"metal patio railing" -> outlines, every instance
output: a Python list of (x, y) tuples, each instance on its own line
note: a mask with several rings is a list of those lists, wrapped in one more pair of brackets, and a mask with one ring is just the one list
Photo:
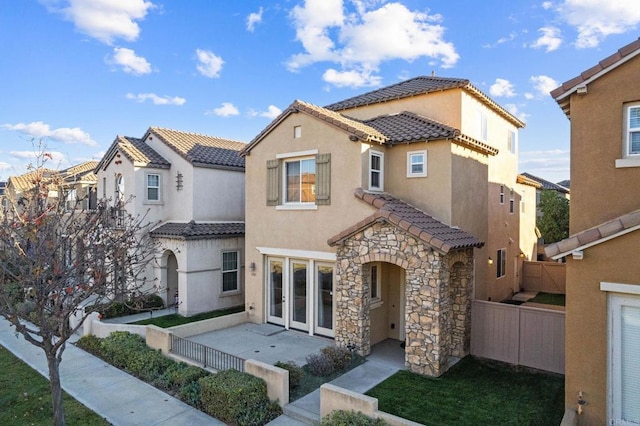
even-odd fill
[(239, 357), (218, 350), (205, 345), (172, 335), (171, 338), (171, 353), (181, 356), (202, 364), (205, 367), (209, 367), (219, 371), (234, 369), (243, 372), (245, 360)]

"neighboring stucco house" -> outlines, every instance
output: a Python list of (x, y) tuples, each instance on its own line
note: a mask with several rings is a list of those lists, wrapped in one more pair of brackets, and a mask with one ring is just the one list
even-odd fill
[(157, 264), (150, 267), (147, 278), (155, 278), (156, 289), (169, 306), (177, 304), (178, 313), (187, 316), (206, 311), (240, 305), (244, 302), (243, 270), (244, 266), (244, 159), (237, 154), (245, 143), (209, 136), (155, 127), (150, 127), (141, 139), (118, 136), (96, 168), (99, 198), (105, 199), (116, 221), (124, 209), (132, 215), (142, 217), (153, 226), (148, 235), (159, 245)]
[[(555, 191), (559, 196), (565, 199), (570, 200), (570, 189), (559, 184), (544, 179), (525, 172), (521, 175), (531, 180), (539, 183), (540, 185), (536, 193), (536, 205), (539, 205), (542, 191), (547, 190)], [(538, 218), (542, 214), (539, 210), (538, 212)]]
[[(246, 304), (253, 321), (273, 323), (319, 335), (334, 337), (337, 343), (367, 355), (374, 344), (389, 338), (403, 341), (406, 362), (413, 371), (436, 376), (446, 371), (453, 357), (462, 357), (469, 351), (470, 303), (474, 296), (499, 300), (510, 296), (517, 287), (516, 266), (519, 253), (519, 195), (515, 191), (517, 183), (516, 133), (523, 123), (470, 84), (468, 80), (434, 77), (419, 77), (323, 107), (296, 100), (242, 151), (247, 164)], [(496, 238), (490, 237), (493, 228), (501, 230)]]
[[(551, 92), (554, 98), (571, 122), (571, 198), (570, 237), (547, 247), (546, 254), (555, 259), (566, 257), (566, 349), (565, 404), (568, 409), (581, 409), (580, 424), (600, 425), (607, 424), (638, 424), (640, 419), (640, 263), (638, 253), (640, 240), (640, 189), (638, 185), (640, 178), (640, 38)], [(588, 404), (579, 405), (579, 395)]]
[(85, 211), (90, 210), (95, 210), (97, 206), (97, 177), (94, 171), (99, 161), (87, 161), (59, 172), (61, 175), (61, 190), (65, 199), (65, 207), (68, 209), (73, 209)]

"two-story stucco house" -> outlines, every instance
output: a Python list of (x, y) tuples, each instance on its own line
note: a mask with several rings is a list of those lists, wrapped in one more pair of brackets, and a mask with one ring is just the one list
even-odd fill
[(546, 247), (546, 254), (555, 259), (566, 258), (566, 345), (565, 404), (568, 409), (581, 411), (578, 423), (587, 425), (618, 424), (640, 424), (640, 264), (638, 252), (640, 243), (640, 190), (638, 184), (640, 177), (640, 38), (550, 92), (571, 122), (571, 173), (570, 238)]
[(419, 77), (323, 107), (296, 100), (242, 151), (247, 167), (246, 303), (253, 321), (273, 323), (319, 335), (334, 337), (337, 343), (367, 355), (374, 344), (390, 338), (403, 343), (406, 362), (413, 371), (438, 376), (446, 370), (452, 357), (462, 357), (469, 351), (470, 303), (473, 297), (502, 300), (517, 290), (516, 266), (521, 250), (519, 246), (519, 196), (517, 190), (517, 130), (524, 124), (464, 79)]
[(157, 243), (159, 250), (156, 264), (149, 270), (146, 279), (153, 279), (157, 290), (169, 306), (176, 304), (179, 313), (186, 316), (206, 311), (240, 305), (244, 302), (243, 268), (244, 264), (244, 159), (237, 154), (246, 144), (221, 138), (155, 127), (150, 127), (142, 138), (117, 136), (96, 169), (98, 180), (98, 197), (105, 199), (116, 221), (123, 209), (135, 216), (143, 217), (153, 227), (148, 234)]

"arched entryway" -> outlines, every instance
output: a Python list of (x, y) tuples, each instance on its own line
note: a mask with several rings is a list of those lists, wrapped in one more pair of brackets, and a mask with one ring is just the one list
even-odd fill
[(166, 296), (166, 307), (173, 307), (177, 309), (176, 303), (179, 303), (178, 284), (178, 262), (174, 253), (170, 250), (166, 250), (163, 255), (163, 260), (162, 264), (163, 268), (162, 275), (162, 281), (165, 285), (166, 291), (165, 298)]

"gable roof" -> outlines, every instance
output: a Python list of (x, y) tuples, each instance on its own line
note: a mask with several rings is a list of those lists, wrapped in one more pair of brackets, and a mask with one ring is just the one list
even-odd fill
[(436, 140), (449, 139), (458, 144), (482, 153), (488, 155), (497, 155), (498, 149), (475, 139), (462, 134), (459, 130), (425, 117), (408, 111), (405, 111), (397, 114), (385, 115), (362, 121), (363, 123), (379, 131), (387, 137), (387, 143), (393, 145), (397, 144)]
[(525, 172), (525, 173), (520, 174), (525, 177), (541, 184), (542, 189), (548, 190), (552, 190), (566, 194), (570, 193), (569, 189), (565, 187), (530, 174)]
[(250, 150), (272, 131), (286, 118), (292, 114), (297, 113), (303, 113), (312, 116), (333, 126), (341, 129), (365, 142), (384, 143), (389, 139), (386, 136), (374, 128), (362, 122), (362, 121), (347, 117), (337, 112), (333, 111), (300, 100), (296, 100), (264, 129), (248, 144), (241, 150), (240, 155), (244, 156), (249, 154)]
[(187, 223), (167, 222), (154, 229), (149, 233), (152, 237), (159, 238), (169, 238), (186, 240), (203, 239), (218, 239), (244, 237), (245, 233), (245, 222), (197, 223), (193, 220)]
[(118, 135), (101, 160), (95, 168), (96, 173), (101, 169), (105, 169), (118, 152), (122, 153), (130, 161), (137, 167), (166, 168), (170, 168), (170, 163), (154, 150), (140, 139), (136, 138)]
[(547, 256), (555, 259), (559, 259), (568, 255), (575, 251), (580, 251), (634, 231), (640, 229), (640, 209), (629, 213), (604, 223), (571, 236), (561, 241), (550, 244), (544, 248)]
[(529, 178), (523, 174), (518, 174), (516, 178), (516, 183), (531, 186), (540, 189), (542, 188), (542, 184), (535, 180)]
[(37, 182), (44, 180), (48, 182), (47, 185), (49, 185), (51, 181), (51, 177), (57, 172), (51, 169), (41, 167), (37, 169), (18, 176), (10, 176), (7, 181), (5, 189), (11, 188), (15, 193), (19, 193), (33, 189)]
[(74, 183), (78, 182), (93, 183), (97, 182), (97, 177), (94, 172), (98, 164), (98, 161), (92, 160), (81, 163), (63, 170), (59, 172), (63, 177), (65, 183)]
[(351, 236), (380, 220), (385, 220), (402, 229), (409, 234), (425, 242), (435, 249), (446, 254), (451, 250), (476, 247), (481, 247), (485, 244), (465, 231), (445, 224), (416, 208), (387, 193), (369, 193), (358, 187), (354, 194), (358, 199), (378, 209), (375, 213), (328, 240), (328, 245), (333, 246), (339, 244)]
[(551, 91), (550, 94), (556, 101), (566, 115), (570, 118), (570, 95), (576, 92), (579, 88), (583, 87), (633, 58), (640, 55), (640, 37), (638, 39), (623, 47), (591, 68), (583, 72), (579, 75), (565, 82), (559, 87)]
[(436, 92), (459, 88), (468, 92), (513, 124), (518, 127), (525, 127), (524, 123), (470, 83), (469, 79), (452, 78), (429, 76), (420, 76), (359, 95), (328, 105), (325, 108), (336, 111), (348, 109), (420, 95)]
[(220, 168), (237, 169), (244, 170), (244, 158), (239, 156), (239, 151), (246, 147), (246, 143), (196, 133), (179, 131), (170, 129), (155, 127), (150, 127), (143, 138), (145, 140), (153, 135), (157, 136), (160, 140), (183, 158), (195, 166)]

